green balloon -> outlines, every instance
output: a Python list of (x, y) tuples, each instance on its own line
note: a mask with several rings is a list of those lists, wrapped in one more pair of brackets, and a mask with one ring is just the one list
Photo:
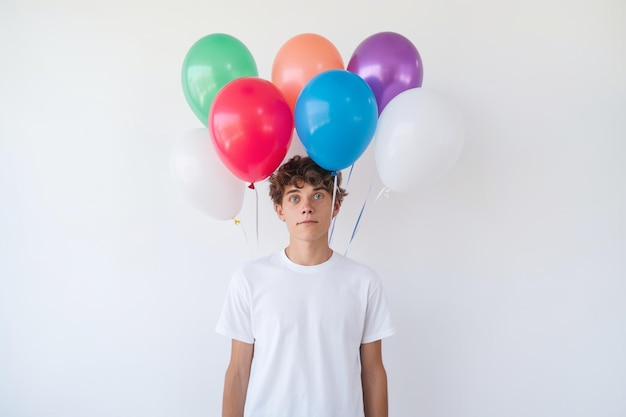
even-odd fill
[(216, 33), (205, 36), (192, 45), (184, 59), (182, 71), (182, 85), (185, 97), (193, 112), (204, 125), (208, 126), (208, 117), (211, 105), (220, 89), (230, 81), (247, 76), (258, 76), (258, 71), (254, 58), (249, 50), (241, 41), (227, 34)]

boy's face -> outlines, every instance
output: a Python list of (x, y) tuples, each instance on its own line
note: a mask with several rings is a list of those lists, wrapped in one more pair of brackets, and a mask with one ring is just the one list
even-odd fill
[(298, 188), (292, 185), (285, 186), (283, 195), (282, 204), (276, 204), (275, 209), (280, 219), (285, 221), (291, 238), (313, 242), (319, 239), (324, 239), (327, 241), (328, 232), (332, 219), (339, 211), (339, 203), (335, 201), (335, 208), (331, 216), (332, 194), (322, 187), (314, 187), (306, 182), (302, 188)]

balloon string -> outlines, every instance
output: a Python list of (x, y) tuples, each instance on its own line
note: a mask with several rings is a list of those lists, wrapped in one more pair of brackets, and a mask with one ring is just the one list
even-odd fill
[(353, 172), (354, 166), (355, 164), (353, 163), (350, 168), (350, 170), (348, 174), (348, 176), (345, 187), (343, 188), (345, 188), (349, 185), (351, 177)]
[(237, 226), (241, 226), (242, 231), (246, 242), (246, 244), (250, 252), (251, 257), (254, 257), (254, 253), (250, 244), (245, 228), (241, 223), (241, 220), (237, 218), (234, 218), (233, 220), (235, 225)]
[(256, 232), (256, 237), (257, 249), (259, 245), (259, 204), (258, 191), (253, 185), (253, 188), (255, 192), (255, 201), (256, 205), (255, 210), (255, 218), (256, 226), (255, 224)]
[(385, 186), (384, 186), (378, 194), (375, 200), (376, 203), (378, 201), (380, 197), (384, 195), (387, 198), (391, 197), (390, 196), (390, 192), (393, 191)]
[(333, 216), (336, 197), (337, 188), (338, 176), (336, 171), (333, 171), (331, 174), (334, 178), (333, 192), (332, 196), (331, 215), (331, 224), (332, 224), (330, 233), (329, 238), (329, 245), (331, 245), (334, 232), (336, 217)]
[(356, 221), (347, 247), (345, 251), (344, 256), (347, 256), (348, 251), (353, 240), (358, 230), (360, 222), (368, 201), (369, 195), (371, 191), (373, 183), (373, 179), (368, 189), (368, 192)]

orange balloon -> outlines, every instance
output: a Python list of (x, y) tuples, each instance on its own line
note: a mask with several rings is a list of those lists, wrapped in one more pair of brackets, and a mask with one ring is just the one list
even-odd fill
[(322, 72), (334, 69), (344, 69), (344, 62), (337, 48), (327, 39), (320, 35), (309, 33), (304, 33), (289, 39), (279, 50), (274, 60), (272, 70), (272, 82), (281, 90), (293, 113), (298, 95), (311, 78)]

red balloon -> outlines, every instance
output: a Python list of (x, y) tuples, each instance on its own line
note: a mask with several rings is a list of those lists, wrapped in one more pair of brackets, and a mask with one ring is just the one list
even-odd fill
[(265, 179), (281, 164), (288, 150), (291, 140), (294, 124), (292, 111), (279, 89), (269, 81), (254, 77), (242, 77), (227, 83), (216, 95), (210, 110), (208, 124), (217, 153), (221, 160), (234, 175), (243, 180), (252, 183)]

